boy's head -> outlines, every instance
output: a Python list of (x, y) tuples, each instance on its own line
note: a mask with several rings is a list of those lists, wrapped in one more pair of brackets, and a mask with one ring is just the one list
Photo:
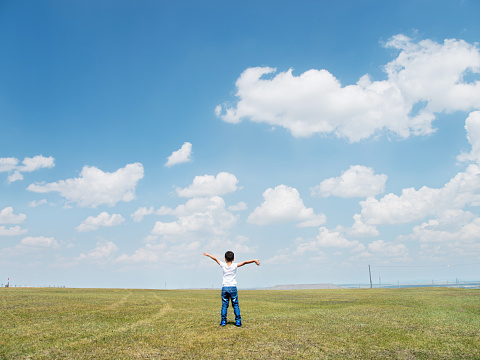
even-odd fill
[(234, 253), (231, 251), (227, 251), (225, 254), (225, 260), (228, 262), (232, 262), (234, 259)]

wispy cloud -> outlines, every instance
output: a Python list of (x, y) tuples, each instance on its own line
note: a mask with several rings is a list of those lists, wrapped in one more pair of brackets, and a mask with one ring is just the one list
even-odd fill
[(41, 236), (39, 237), (27, 237), (21, 240), (20, 244), (24, 246), (45, 248), (58, 247), (59, 245), (55, 238), (51, 237), (47, 237)]

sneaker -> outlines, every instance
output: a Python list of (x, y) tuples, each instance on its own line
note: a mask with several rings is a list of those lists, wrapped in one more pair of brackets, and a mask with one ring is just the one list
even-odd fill
[(220, 324), (220, 326), (226, 326), (226, 321), (224, 320), (222, 320)]
[(241, 321), (239, 320), (237, 320), (235, 325), (238, 327), (241, 327), (242, 325)]

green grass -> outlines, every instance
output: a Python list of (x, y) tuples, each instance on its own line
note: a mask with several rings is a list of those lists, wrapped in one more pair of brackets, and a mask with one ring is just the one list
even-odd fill
[(241, 329), (233, 326), (233, 308), (229, 307), (229, 323), (225, 328), (218, 327), (221, 302), (219, 290), (150, 290), (1, 288), (0, 293), (0, 359), (177, 359), (181, 358), (222, 359), (443, 359), (480, 359), (480, 291), (443, 288), (268, 291), (239, 291), (239, 297), (244, 325)]

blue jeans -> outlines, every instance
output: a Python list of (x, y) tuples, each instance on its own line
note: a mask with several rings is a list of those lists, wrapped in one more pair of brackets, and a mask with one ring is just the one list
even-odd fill
[(227, 311), (229, 304), (229, 300), (231, 299), (236, 321), (240, 321), (241, 319), (238, 299), (238, 295), (236, 286), (229, 287), (222, 287), (222, 291), (221, 293), (222, 301), (221, 318), (222, 322), (227, 320)]

